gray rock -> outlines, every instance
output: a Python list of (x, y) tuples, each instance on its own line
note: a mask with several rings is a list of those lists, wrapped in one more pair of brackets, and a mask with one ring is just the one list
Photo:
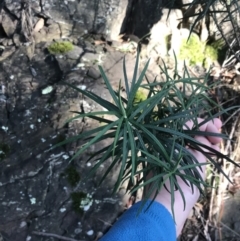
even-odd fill
[(122, 1), (118, 1), (118, 5), (119, 4), (116, 8), (113, 8), (109, 9), (109, 15), (107, 19), (107, 27), (106, 25), (108, 31), (107, 32), (108, 37), (112, 40), (119, 40), (119, 35), (121, 32), (123, 23), (126, 15), (128, 4), (129, 1), (127, 0), (120, 0)]
[(87, 64), (89, 64), (98, 63), (99, 55), (100, 54), (92, 53), (86, 53), (82, 56), (81, 61), (82, 61)]
[(78, 46), (74, 46), (74, 49), (70, 51), (66, 54), (67, 56), (67, 58), (75, 60), (79, 59), (83, 52), (83, 48)]
[(77, 1), (70, 1), (59, 6), (58, 0), (51, 0), (53, 1), (46, 0), (44, 9), (53, 20), (60, 23), (68, 24), (70, 19), (72, 18), (75, 25), (74, 30), (78, 35), (85, 34), (88, 32), (91, 32), (99, 34), (107, 34), (110, 39), (116, 40), (121, 30), (129, 3), (128, 0), (117, 1), (119, 0), (107, 0), (91, 1), (87, 0)]
[(150, 38), (152, 42), (159, 42), (163, 41), (161, 39), (166, 36), (172, 34), (173, 30), (174, 32), (177, 28), (183, 17), (182, 11), (177, 9), (172, 9), (169, 14), (169, 9), (163, 9), (162, 11), (162, 15), (161, 20), (154, 24), (150, 32), (151, 33), (151, 37)]
[(8, 39), (6, 38), (1, 41), (1, 42), (3, 46), (7, 46), (8, 44)]
[(2, 9), (2, 26), (5, 32), (8, 37), (12, 37), (16, 29), (17, 25), (17, 20), (15, 19), (8, 13)]
[(10, 46), (12, 46), (14, 44), (12, 39), (8, 39), (7, 45)]
[(87, 76), (91, 78), (96, 79), (100, 78), (101, 76), (100, 72), (95, 68), (94, 67), (90, 67), (87, 73)]
[(167, 55), (168, 51), (168, 45), (167, 38), (176, 31), (178, 31), (178, 29), (177, 28), (183, 16), (182, 11), (177, 9), (171, 10), (170, 14), (168, 9), (163, 9), (162, 12), (163, 16), (162, 14), (161, 20), (154, 24), (150, 32), (151, 34), (149, 43), (147, 48), (147, 52), (148, 56), (156, 55), (155, 52), (158, 54), (154, 59), (158, 58), (159, 55), (164, 56)]
[(21, 39), (20, 35), (15, 33), (13, 36), (13, 41), (16, 46), (20, 46), (21, 44)]
[(3, 61), (4, 60), (16, 51), (16, 48), (12, 46), (8, 47), (7, 46), (0, 57), (0, 61)]
[(5, 0), (5, 5), (8, 10), (14, 15), (19, 18), (21, 17), (21, 11), (22, 7), (21, 6), (22, 2), (20, 1), (9, 0)]

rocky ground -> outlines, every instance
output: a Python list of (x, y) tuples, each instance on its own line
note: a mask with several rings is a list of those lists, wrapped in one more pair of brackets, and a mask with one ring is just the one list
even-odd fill
[[(73, 124), (65, 125), (65, 121), (72, 117), (71, 111), (90, 111), (98, 109), (97, 103), (93, 103), (66, 86), (58, 84), (63, 80), (83, 88), (89, 89), (106, 98), (110, 98), (101, 79), (96, 65), (100, 63), (107, 72), (113, 86), (117, 87), (122, 76), (122, 62), (124, 53), (112, 51), (113, 49), (103, 51), (103, 46), (96, 47), (88, 42), (90, 46), (84, 46), (84, 42), (75, 47), (73, 54), (77, 54), (79, 58), (75, 59), (70, 54), (53, 56), (48, 54), (43, 44), (36, 46), (34, 57), (30, 62), (21, 49), (16, 50), (11, 56), (3, 61), (1, 65), (1, 85), (2, 89), (1, 98), (1, 140), (0, 145), (7, 150), (1, 160), (1, 177), (0, 181), (1, 197), (1, 211), (2, 217), (0, 227), (3, 240), (43, 240), (34, 234), (32, 231), (53, 233), (83, 240), (94, 240), (97, 234), (105, 231), (113, 222), (123, 210), (126, 204), (126, 198), (111, 195), (111, 186), (114, 179), (114, 172), (111, 177), (102, 187), (97, 188), (98, 176), (87, 181), (83, 181), (77, 186), (77, 182), (71, 185), (71, 172), (69, 172), (69, 164), (75, 172), (79, 173), (79, 179), (84, 180), (92, 163), (86, 163), (89, 153), (95, 151), (103, 145), (95, 147), (79, 159), (68, 164), (75, 147), (69, 146), (51, 150), (52, 146), (73, 133), (79, 133), (94, 125), (88, 121), (79, 120)], [(130, 75), (135, 61), (135, 56), (129, 53), (126, 57)], [(78, 207), (83, 199), (86, 200), (84, 213), (74, 211), (74, 205)], [(74, 194), (78, 193), (79, 197), (74, 199)], [(53, 240), (50, 237), (44, 240)]]
[[(113, 88), (117, 88), (123, 76), (122, 66), (124, 56), (126, 59), (128, 76), (132, 76), (136, 54), (136, 42), (127, 41), (123, 42), (114, 40), (114, 31), (109, 35), (103, 34), (112, 25), (119, 30), (118, 19), (113, 18), (115, 11), (121, 12), (125, 5), (111, 10), (111, 6), (103, 1), (96, 16), (89, 14), (89, 19), (85, 19), (83, 10), (89, 7), (84, 0), (77, 3), (68, 0), (61, 4), (57, 1), (38, 1), (31, 6), (5, 0), (5, 5), (1, 9), (0, 50), (2, 50), (0, 58), (0, 188), (0, 240), (18, 241), (59, 240), (64, 236), (72, 240), (98, 240), (101, 235), (106, 232), (122, 212), (132, 204), (132, 198), (124, 194), (124, 187), (117, 196), (111, 194), (112, 186), (115, 179), (115, 172), (112, 173), (102, 186), (98, 187), (98, 181), (107, 166), (102, 166), (98, 174), (90, 179), (85, 179), (93, 163), (85, 163), (90, 154), (108, 144), (108, 140), (90, 149), (78, 159), (70, 162), (71, 157), (82, 141), (53, 149), (52, 146), (70, 136), (87, 130), (97, 124), (84, 118), (68, 124), (65, 122), (74, 115), (70, 111), (82, 111), (87, 112), (100, 109), (98, 105), (62, 83), (62, 81), (73, 84), (81, 88), (90, 90), (104, 98), (109, 99), (109, 95), (104, 85), (98, 69), (98, 64), (102, 66), (110, 80)], [(224, 236), (229, 240), (238, 240), (239, 229), (238, 190), (236, 195), (229, 198), (235, 204), (228, 203), (224, 212), (227, 216), (221, 216), (221, 222), (230, 227), (234, 232), (225, 229)], [(148, 47), (144, 47), (142, 53), (143, 60), (150, 55), (153, 58), (148, 73), (150, 79), (158, 75), (161, 81), (158, 55), (167, 49), (154, 39), (154, 35), (163, 27), (163, 23), (158, 23), (152, 30), (152, 38)], [(187, 226), (181, 240), (212, 240), (200, 235), (206, 222), (195, 211), (194, 222)], [(47, 48), (54, 40), (65, 39), (66, 37), (74, 46), (72, 51), (62, 54), (50, 54)], [(165, 30), (166, 34), (177, 28), (180, 11), (175, 11)], [(127, 27), (127, 32), (131, 35), (131, 29), (138, 33), (142, 31), (139, 25)], [(128, 5), (128, 14), (133, 23), (136, 18)], [(103, 14), (115, 20), (107, 22), (100, 18)], [(200, 75), (202, 70), (192, 68), (192, 75)], [(22, 30), (18, 31), (20, 18), (22, 22)], [(149, 19), (154, 23), (156, 14)], [(153, 49), (157, 43), (160, 49)], [(91, 18), (95, 25), (92, 30)], [(169, 66), (170, 70), (173, 66), (170, 60)], [(132, 40), (133, 36), (129, 35), (128, 40)], [(234, 172), (235, 180), (238, 172)], [(203, 225), (199, 226), (199, 218)], [(233, 209), (235, 214), (231, 214)]]

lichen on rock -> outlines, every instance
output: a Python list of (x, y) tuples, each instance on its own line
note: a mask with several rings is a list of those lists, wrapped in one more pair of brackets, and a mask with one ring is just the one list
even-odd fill
[(85, 211), (86, 211), (90, 208), (93, 203), (93, 200), (91, 195), (83, 192), (74, 192), (71, 194), (72, 204), (73, 210), (81, 214)]

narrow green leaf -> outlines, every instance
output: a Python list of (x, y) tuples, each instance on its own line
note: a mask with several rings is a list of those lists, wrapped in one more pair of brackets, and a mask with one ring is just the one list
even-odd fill
[(129, 95), (130, 91), (129, 90), (129, 86), (127, 74), (126, 69), (126, 60), (124, 55), (123, 63), (123, 67), (124, 79), (126, 91), (127, 97), (129, 100)]
[(119, 104), (118, 99), (109, 81), (104, 71), (101, 66), (98, 66), (103, 79), (109, 91), (109, 92), (113, 99), (115, 103), (118, 107), (120, 110), (120, 108)]
[(103, 135), (114, 126), (118, 125), (119, 119), (115, 121), (114, 122), (107, 125), (100, 131), (99, 132), (93, 139), (84, 145), (83, 146), (80, 150), (78, 150), (76, 154), (72, 157), (70, 161), (71, 161), (77, 157), (85, 151), (88, 147), (92, 145)]
[(106, 109), (111, 111), (115, 111), (118, 112), (118, 110), (117, 106), (113, 105), (111, 102), (107, 101), (99, 96), (95, 94), (92, 92), (86, 91), (88, 90), (83, 90), (73, 85), (66, 82), (63, 82), (64, 85), (67, 85), (76, 90), (82, 94), (86, 96), (94, 101), (99, 104)]
[(134, 71), (132, 79), (131, 88), (129, 94), (133, 92), (133, 87), (134, 89), (137, 80), (138, 70), (139, 60), (140, 54), (138, 50), (137, 53), (136, 60), (135, 64)]
[(126, 123), (128, 134), (129, 139), (128, 140), (130, 144), (131, 152), (131, 160), (132, 164), (131, 169), (132, 170), (131, 174), (131, 178), (132, 178), (131, 180), (134, 184), (134, 178), (137, 166), (136, 164), (137, 162), (136, 158), (137, 154), (137, 152), (135, 144), (135, 139), (133, 134), (132, 129), (129, 122), (126, 122)]
[(114, 157), (116, 145), (118, 141), (122, 136), (123, 134), (124, 136), (124, 129), (122, 129), (122, 125), (124, 118), (125, 117), (123, 117), (119, 119), (119, 121), (116, 133), (114, 139), (114, 144), (113, 149), (112, 158)]
[[(149, 63), (150, 60), (149, 59), (145, 66), (139, 77), (137, 81), (134, 85), (131, 86), (130, 95), (127, 108), (128, 109), (129, 113), (131, 113), (133, 105), (134, 99), (136, 95), (136, 93), (140, 86), (142, 82), (148, 67)], [(136, 61), (138, 61), (137, 59)], [(134, 74), (135, 76), (135, 73)]]
[(137, 127), (142, 130), (144, 134), (150, 141), (151, 142), (155, 143), (160, 148), (161, 152), (162, 153), (164, 158), (167, 160), (169, 160), (169, 156), (164, 147), (154, 135), (146, 128), (145, 127), (144, 125), (141, 125), (136, 122), (132, 123)]

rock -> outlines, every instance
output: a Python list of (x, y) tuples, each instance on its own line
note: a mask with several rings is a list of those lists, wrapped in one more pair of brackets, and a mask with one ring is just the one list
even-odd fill
[[(179, 29), (177, 29), (177, 28), (183, 16), (181, 10), (175, 9), (171, 10), (170, 14), (168, 9), (163, 9), (162, 12), (163, 16), (162, 14), (161, 20), (154, 24), (150, 32), (151, 34), (149, 43), (147, 48), (147, 52), (148, 56), (150, 56), (155, 55), (155, 60), (159, 55), (163, 57), (163, 56), (167, 55), (168, 51), (168, 47), (170, 39), (169, 36)], [(156, 52), (158, 56), (154, 53), (154, 52)]]
[(33, 33), (33, 36), (36, 44), (43, 42), (41, 41), (46, 41), (47, 39), (47, 35), (45, 31), (40, 31), (42, 32), (37, 32)]
[[(175, 51), (176, 56), (178, 53), (179, 55), (180, 47), (182, 45), (182, 41), (187, 41), (188, 38), (190, 34), (190, 30), (186, 29), (182, 28), (184, 29), (175, 30), (172, 35), (171, 42), (171, 48), (169, 52), (170, 55), (173, 55)], [(196, 38), (200, 38), (196, 35), (198, 34), (193, 33)]]
[(152, 26), (160, 20), (162, 14), (161, 11), (163, 7), (163, 3), (164, 1), (155, 0), (151, 0), (139, 1), (130, 0), (129, 3), (127, 13), (122, 28), (122, 33), (132, 34), (137, 36), (141, 38), (148, 34)]
[(34, 42), (26, 46), (26, 54), (28, 57), (30, 61), (33, 57), (35, 52), (35, 43)]
[(17, 25), (17, 20), (15, 19), (8, 13), (2, 9), (2, 26), (5, 32), (8, 37), (12, 37), (16, 29)]
[(125, 0), (118, 1), (119, 5), (115, 8), (109, 9), (109, 20), (113, 20), (107, 22), (107, 26), (106, 27), (110, 30), (106, 32), (110, 40), (119, 40), (119, 34), (121, 33), (124, 20), (126, 15), (128, 4), (129, 1)]
[(67, 58), (75, 60), (79, 59), (83, 52), (84, 52), (82, 47), (76, 46), (74, 46), (74, 49), (66, 53), (67, 57)]
[(42, 2), (38, 1), (32, 1), (31, 4), (31, 8), (36, 12), (41, 12), (42, 10), (40, 4)]
[(87, 73), (87, 76), (91, 77), (89, 78), (97, 79), (101, 77), (101, 75), (99, 71), (95, 68), (94, 67), (90, 67)]
[(40, 18), (37, 22), (34, 27), (34, 31), (33, 29), (34, 32), (38, 32), (43, 28), (44, 24), (44, 19), (42, 18)]
[(44, 27), (38, 32), (34, 32), (33, 35), (36, 43), (44, 42), (48, 42), (62, 38), (61, 37), (61, 32), (59, 28), (58, 24), (54, 23), (48, 27)]
[(48, 18), (46, 22), (46, 26), (47, 24), (48, 26), (54, 24), (54, 23), (53, 19)]
[(86, 65), (90, 65), (95, 64), (99, 62), (99, 54), (94, 53), (90, 53), (88, 52), (86, 53), (82, 56), (81, 61), (82, 62), (86, 63)]
[(8, 47), (6, 47), (0, 57), (0, 62), (4, 60), (16, 51), (16, 48), (12, 46)]
[(59, 24), (55, 23), (53, 24), (51, 24), (46, 30), (46, 38), (48, 38), (44, 41), (52, 41), (53, 39), (57, 39), (61, 38), (61, 33), (62, 35), (60, 28), (59, 29)]
[(8, 39), (6, 38), (1, 41), (1, 42), (3, 46), (7, 46), (8, 44)]
[(153, 26), (150, 32), (151, 34), (150, 38), (151, 42), (155, 42), (155, 43), (163, 41), (161, 39), (166, 36), (172, 34), (173, 30), (174, 32), (177, 28), (180, 22), (182, 21), (183, 15), (181, 10), (175, 9), (171, 10), (169, 14), (169, 9), (163, 9), (162, 12), (162, 16), (160, 20), (155, 24)]
[(8, 10), (14, 15), (18, 18), (20, 19), (21, 15), (22, 6), (22, 2), (20, 1), (8, 0), (3, 1), (5, 2), (5, 5)]
[(16, 46), (20, 46), (21, 44), (21, 39), (20, 35), (15, 33), (13, 36), (13, 41)]
[[(124, 0), (120, 1), (116, 0), (100, 0), (97, 4), (93, 1), (86, 0), (76, 1), (67, 1), (67, 7), (64, 3), (59, 7), (58, 0), (54, 0), (50, 1), (46, 0), (44, 4), (49, 3), (47, 7), (44, 7), (45, 11), (50, 15), (52, 19), (60, 24), (68, 24), (70, 19), (74, 19), (74, 23), (76, 23), (74, 27), (74, 33), (80, 35), (89, 32), (100, 34), (107, 34), (109, 38), (116, 40), (121, 30), (124, 20), (129, 2), (128, 0)], [(67, 31), (71, 30), (71, 28)]]
[(12, 39), (8, 39), (7, 45), (10, 46), (12, 46), (14, 44)]

